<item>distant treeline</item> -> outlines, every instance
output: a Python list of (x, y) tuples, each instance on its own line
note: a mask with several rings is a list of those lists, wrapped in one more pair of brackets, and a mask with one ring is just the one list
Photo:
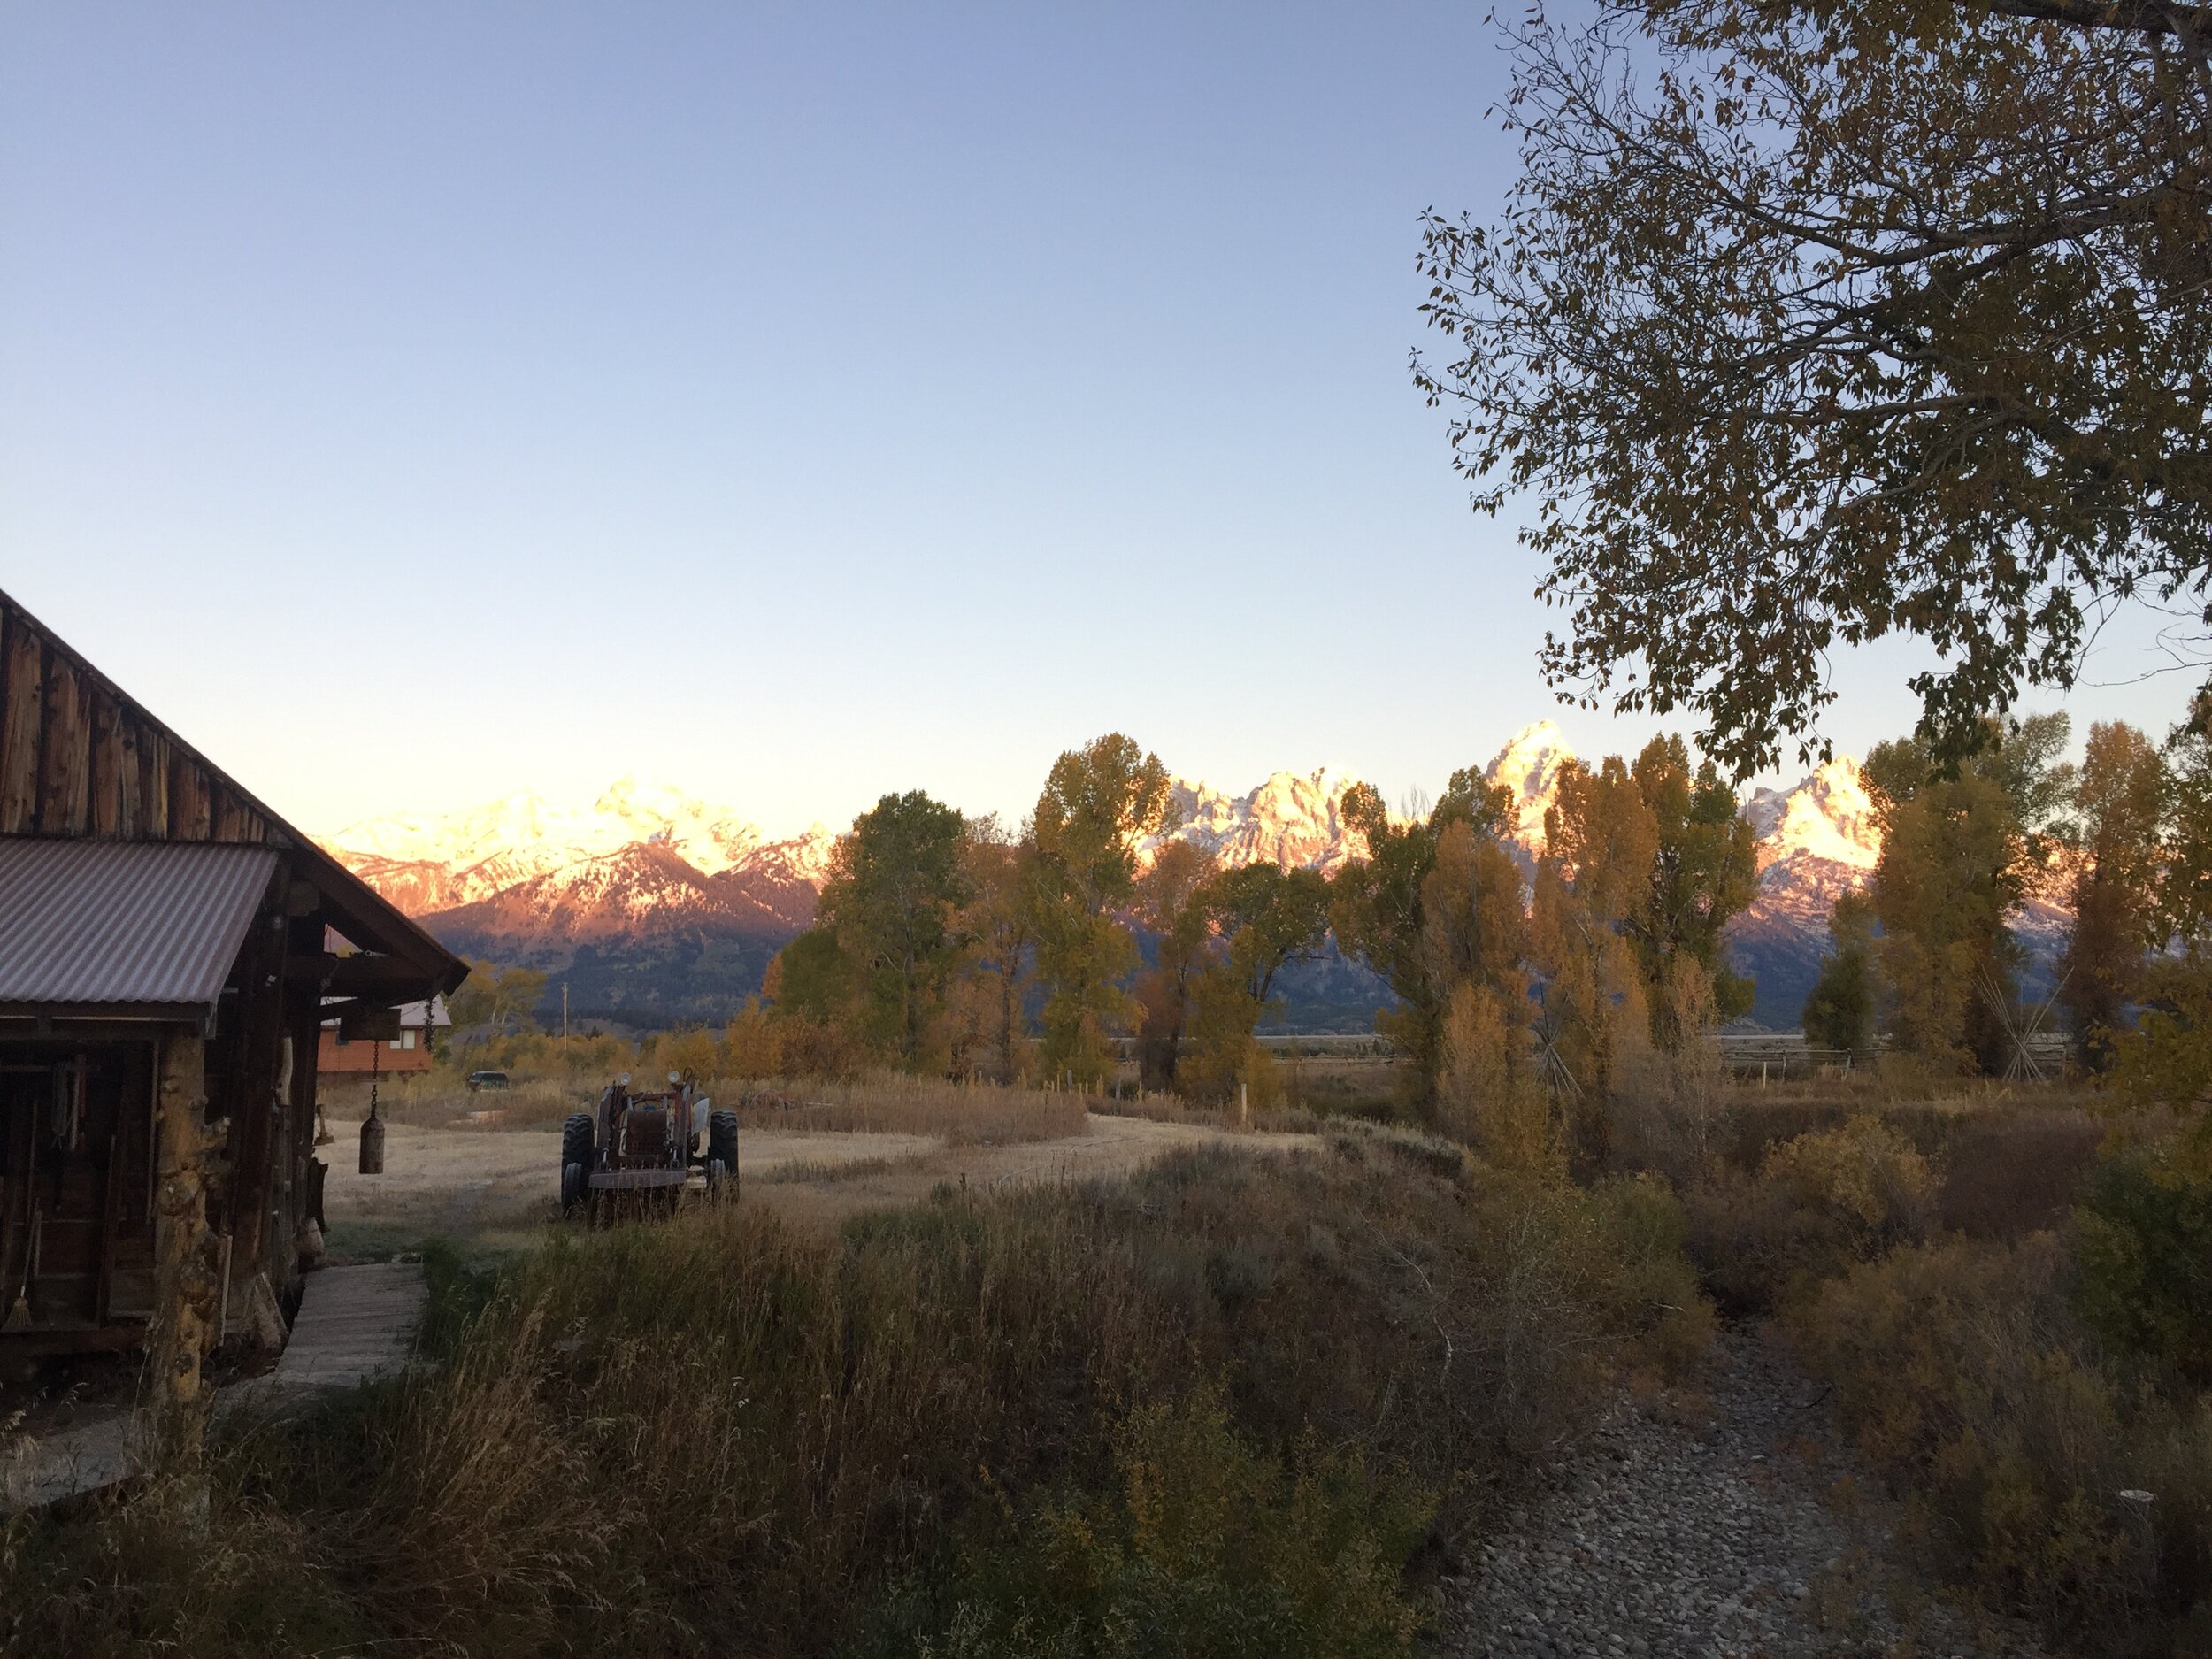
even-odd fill
[[(1133, 1048), (1146, 1087), (1203, 1100), (1273, 1097), (1279, 1080), (1258, 1033), (1281, 1014), (1284, 977), (1326, 959), (1379, 978), (1386, 1003), (1373, 1022), (1408, 1058), (1402, 1105), (1440, 1127), (1499, 1112), (1546, 1125), (1535, 1140), (1571, 1147), (1596, 1134), (1617, 1069), (1669, 1064), (1750, 1005), (1752, 983), (1730, 967), (1722, 933), (1756, 890), (1755, 845), (1733, 790), (1677, 737), (1656, 738), (1636, 757), (1563, 767), (1532, 881), (1511, 856), (1509, 795), (1466, 767), (1425, 814), (1393, 816), (1371, 786), (1354, 786), (1344, 803), (1356, 854), (1337, 872), (1219, 864), (1198, 844), (1171, 840), (1146, 864), (1139, 846), (1171, 825), (1167, 772), (1156, 756), (1118, 733), (1061, 755), (1022, 824), (967, 816), (919, 791), (884, 796), (840, 840), (813, 926), (785, 944), (722, 1039), (729, 1075), (838, 1073), (879, 1063), (950, 1076), (1097, 1084)], [(2079, 766), (2062, 762), (2069, 722), (2051, 714), (1989, 726), (1978, 750), (1946, 764), (1913, 737), (1877, 746), (1865, 764), (1884, 844), (1869, 890), (1838, 902), (1832, 951), (1803, 1012), (1813, 1045), (1913, 1067), (1930, 1076), (2001, 1075), (2015, 1067), (2044, 1010), (2022, 1009), (2017, 985), (2026, 954), (2006, 922), (2032, 895), (2070, 906), (2076, 920), (2055, 975), (2063, 1025), (2084, 1066), (2102, 1071), (2185, 992), (2187, 944), (2200, 930), (2212, 772), (2201, 729), (2185, 726), (2162, 749), (2124, 724), (2094, 726)], [(460, 1027), (520, 1031), (546, 992), (544, 974), (485, 967), (454, 1001)]]

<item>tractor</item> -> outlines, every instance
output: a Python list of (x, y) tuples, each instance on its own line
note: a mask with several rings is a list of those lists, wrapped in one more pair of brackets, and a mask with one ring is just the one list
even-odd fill
[(624, 1212), (641, 1214), (674, 1210), (696, 1179), (710, 1194), (735, 1196), (738, 1180), (738, 1120), (735, 1111), (717, 1110), (672, 1071), (665, 1091), (649, 1093), (634, 1090), (627, 1072), (603, 1089), (595, 1112), (578, 1112), (566, 1118), (562, 1135), (560, 1194), (563, 1211), (610, 1219)]

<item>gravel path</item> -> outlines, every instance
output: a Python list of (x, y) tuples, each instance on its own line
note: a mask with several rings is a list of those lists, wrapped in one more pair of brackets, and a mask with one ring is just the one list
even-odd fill
[(1709, 1411), (1673, 1402), (1623, 1404), (1546, 1493), (1503, 1524), (1448, 1594), (1435, 1652), (1493, 1659), (1626, 1655), (1640, 1659), (1856, 1659), (1874, 1655), (2040, 1659), (2041, 1649), (2017, 1629), (1994, 1629), (1930, 1596), (1896, 1565), (1874, 1487), (1835, 1437), (1819, 1390), (1756, 1334), (1733, 1331), (1722, 1338), (1708, 1380)]

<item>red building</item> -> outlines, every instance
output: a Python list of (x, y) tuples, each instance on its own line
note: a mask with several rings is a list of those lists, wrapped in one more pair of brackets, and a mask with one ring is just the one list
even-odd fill
[(322, 1026), (318, 1047), (317, 1071), (325, 1078), (414, 1075), (427, 1071), (432, 1067), (434, 1033), (450, 1028), (451, 1021), (442, 996), (406, 1004), (398, 1010), (398, 1035), (386, 1038), (350, 1038), (342, 1033), (339, 1022), (334, 1019)]

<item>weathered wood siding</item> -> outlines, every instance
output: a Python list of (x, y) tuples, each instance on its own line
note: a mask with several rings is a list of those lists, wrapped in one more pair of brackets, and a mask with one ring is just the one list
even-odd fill
[(265, 845), (271, 839), (269, 821), (219, 772), (171, 736), (89, 666), (12, 604), (0, 599), (0, 833), (204, 841)]

